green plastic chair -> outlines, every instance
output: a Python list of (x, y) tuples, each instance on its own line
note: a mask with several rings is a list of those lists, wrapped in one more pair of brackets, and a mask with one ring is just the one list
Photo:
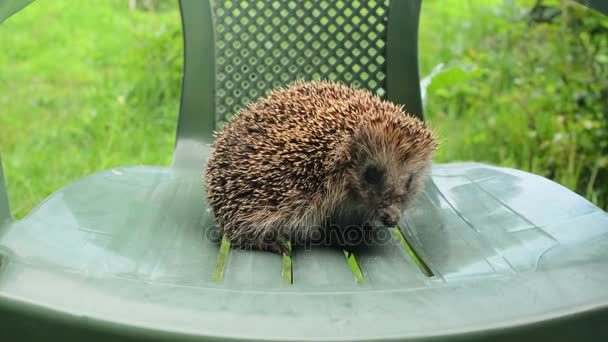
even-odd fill
[[(82, 178), (51, 195), (22, 220), (16, 221), (11, 217), (2, 174), (0, 170), (0, 340), (113, 340), (227, 341), (232, 340), (430, 341), (585, 340), (608, 341), (608, 214), (569, 190), (542, 177), (517, 170), (475, 163), (435, 164), (425, 192), (409, 210), (389, 242), (349, 257), (331, 248), (294, 249), (292, 259), (262, 252), (233, 250), (213, 240), (213, 224), (203, 196), (202, 173), (213, 131), (228, 115), (267, 90), (299, 78), (329, 78), (357, 84), (398, 103), (405, 103), (410, 111), (422, 116), (417, 59), (417, 27), (421, 1), (217, 1), (181, 0), (185, 39), (185, 66), (181, 106), (173, 164), (169, 167), (147, 166), (119, 167)], [(0, 1), (0, 22), (28, 1)], [(587, 4), (606, 10), (601, 0)]]

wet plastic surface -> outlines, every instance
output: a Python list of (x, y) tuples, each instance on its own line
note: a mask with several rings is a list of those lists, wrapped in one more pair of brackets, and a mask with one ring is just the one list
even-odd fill
[[(474, 163), (434, 165), (432, 179), (400, 224), (404, 238), (434, 275), (429, 278), (398, 239), (389, 234), (385, 243), (357, 254), (350, 264), (341, 251), (325, 248), (295, 249), (291, 260), (292, 284), (285, 283), (286, 261), (279, 256), (255, 251), (230, 251), (217, 279), (219, 246), (203, 196), (202, 170), (215, 124), (213, 32), (208, 29), (213, 13), (207, 1), (182, 1), (186, 50), (184, 85), (173, 166), (169, 167), (120, 167), (85, 177), (56, 192), (19, 222), (10, 217), (2, 172), (0, 176), (0, 339), (125, 340), (220, 340), (241, 339), (264, 340), (478, 340), (549, 339), (553, 341), (608, 340), (608, 286), (608, 214), (560, 185), (526, 172)], [(407, 34), (416, 36), (418, 2), (392, 2), (389, 11), (387, 58), (387, 97), (399, 100), (419, 96), (415, 44), (403, 49), (393, 47)], [(357, 282), (357, 270), (364, 281)]]
[[(606, 310), (608, 273), (608, 214), (566, 189), (543, 178), (519, 171), (472, 163), (434, 166), (432, 180), (400, 224), (404, 234), (435, 275), (427, 278), (395, 238), (356, 256), (366, 282), (358, 284), (341, 251), (320, 247), (308, 251), (295, 249), (293, 256), (293, 285), (283, 283), (281, 256), (253, 251), (230, 251), (220, 283), (212, 279), (220, 244), (213, 240), (213, 224), (203, 201), (201, 175), (162, 167), (128, 167), (114, 169), (83, 178), (52, 195), (23, 220), (2, 225), (0, 233), (0, 254), (3, 260), (0, 275), (0, 306), (31, 314), (48, 310), (84, 326), (103, 325), (103, 330), (129, 335), (141, 329), (160, 330), (177, 338), (191, 335), (286, 340), (307, 338), (352, 340), (356, 338), (408, 338), (479, 331), (548, 319), (593, 309)], [(594, 336), (606, 336), (605, 331), (597, 330)]]

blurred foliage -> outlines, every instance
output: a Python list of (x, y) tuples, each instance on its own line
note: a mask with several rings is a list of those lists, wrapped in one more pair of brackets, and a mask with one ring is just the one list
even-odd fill
[(131, 10), (137, 10), (151, 12), (163, 12), (172, 11), (176, 9), (177, 0), (129, 0), (130, 2), (129, 6)]
[[(423, 72), (427, 72), (436, 63), (461, 62), (471, 70), (468, 74), (458, 68), (451, 68), (434, 76), (428, 89), (426, 115), (440, 130), (445, 140), (439, 155), (439, 160), (478, 160), (528, 170), (555, 180), (579, 193), (605, 208), (608, 202), (608, 18), (571, 1), (513, 1), (489, 2), (469, 1), (465, 10), (455, 15), (427, 0), (428, 8), (423, 8), (422, 25), (421, 46)], [(438, 25), (447, 25), (443, 19), (449, 20), (459, 34), (451, 34), (439, 29)], [(438, 39), (437, 32), (448, 35)], [(433, 46), (444, 42), (442, 47)], [(437, 53), (430, 59), (425, 57)]]
[(144, 19), (134, 26), (132, 34), (134, 44), (130, 47), (128, 65), (138, 72), (133, 74), (133, 84), (128, 94), (128, 100), (136, 106), (157, 110), (167, 101), (177, 101), (181, 94), (181, 74), (183, 59), (182, 36), (180, 23), (174, 20), (162, 21), (154, 25), (149, 25)]

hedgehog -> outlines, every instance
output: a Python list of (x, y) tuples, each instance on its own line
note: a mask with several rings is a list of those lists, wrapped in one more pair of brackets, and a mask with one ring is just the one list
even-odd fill
[(436, 134), (425, 122), (406, 112), (402, 106), (380, 98), (368, 91), (332, 81), (298, 81), (274, 91), (241, 109), (221, 131), (215, 133), (213, 152), (207, 163), (204, 173), (207, 200), (219, 233), (239, 248), (249, 248), (289, 255), (291, 250), (285, 242), (289, 241), (294, 245), (318, 242), (325, 243), (350, 251), (369, 242), (365, 238), (373, 230), (396, 226), (407, 207), (421, 190), (430, 171), (432, 157), (437, 148)]

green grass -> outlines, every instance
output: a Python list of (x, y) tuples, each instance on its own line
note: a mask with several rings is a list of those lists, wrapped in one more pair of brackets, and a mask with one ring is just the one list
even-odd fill
[(408, 241), (404, 236), (399, 228), (395, 227), (390, 229), (391, 233), (397, 238), (408, 254), (411, 258), (424, 274), (428, 277), (433, 277), (434, 275), (432, 271), (413, 248)]
[[(292, 284), (293, 282), (293, 270), (292, 259), (291, 255), (288, 255), (284, 253), (282, 256), (282, 274), (283, 280), (285, 284)], [(284, 241), (286, 242), (283, 242), (287, 247), (290, 252), (292, 251), (292, 247), (290, 242), (288, 241)]]
[(362, 272), (360, 267), (356, 259), (356, 257), (354, 253), (350, 253), (344, 250), (343, 253), (357, 283), (361, 284), (365, 282), (365, 279)]
[(138, 105), (129, 99), (129, 94), (136, 81), (148, 72), (140, 61), (134, 61), (138, 46), (142, 44), (142, 32), (156, 32), (165, 24), (180, 26), (177, 10), (161, 14), (146, 14), (139, 11), (129, 12), (125, 1), (93, 0), (84, 2), (52, 1), (36, 1), (0, 26), (0, 142), (13, 212), (17, 217), (22, 217), (49, 194), (77, 178), (105, 169), (121, 165), (148, 164), (168, 165), (171, 159), (178, 107), (178, 98), (169, 99), (156, 108)]
[[(170, 163), (178, 112), (181, 59), (180, 19), (176, 2), (162, 1), (161, 12), (129, 11), (125, 0), (91, 0), (85, 1), (37, 1), (0, 26), (0, 143), (13, 213), (21, 218), (49, 194), (76, 179), (115, 166), (141, 164), (166, 165)], [(535, 1), (473, 0), (424, 0), (420, 34), (421, 74), (426, 76), (437, 64), (466, 65), (477, 72), (468, 79), (453, 83), (432, 83), (426, 105), (426, 116), (440, 132), (443, 142), (436, 161), (475, 160), (524, 169), (549, 177), (575, 190), (603, 207), (608, 203), (606, 108), (597, 100), (591, 101), (587, 109), (573, 105), (573, 95), (584, 91), (597, 94), (608, 81), (606, 44), (593, 53), (580, 48), (591, 46), (585, 32), (570, 32), (562, 25), (529, 27), (521, 18), (524, 9)], [(584, 25), (608, 25), (587, 11)]]
[(217, 261), (216, 266), (213, 273), (213, 280), (217, 282), (222, 281), (225, 265), (227, 261), (230, 250), (230, 241), (224, 237), (222, 237), (220, 248)]

